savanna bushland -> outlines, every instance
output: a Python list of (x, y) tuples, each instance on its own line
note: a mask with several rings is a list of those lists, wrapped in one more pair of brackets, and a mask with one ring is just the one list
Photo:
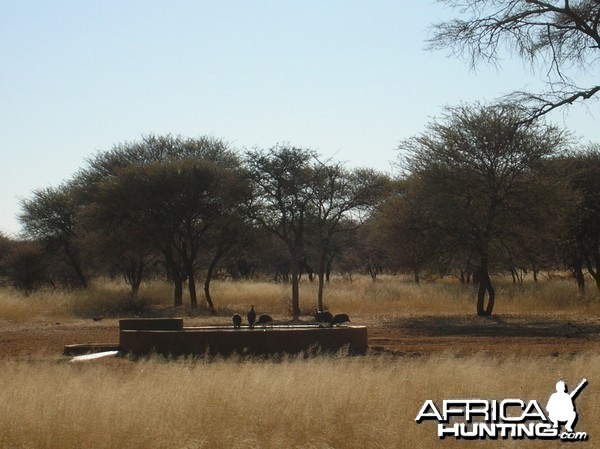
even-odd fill
[[(186, 325), (227, 324), (233, 311), (245, 312), (252, 302), (258, 311), (271, 313), (275, 319), (290, 319), (290, 285), (270, 281), (216, 280), (213, 287), (217, 315), (212, 315), (208, 307), (192, 308), (184, 294), (185, 306), (173, 308), (167, 281), (142, 282), (133, 313), (129, 287), (124, 281), (94, 280), (85, 291), (44, 288), (28, 294), (7, 287), (0, 291), (0, 446), (13, 448), (118, 447), (320, 447), (413, 447), (417, 440), (420, 447), (462, 447), (464, 440), (437, 440), (435, 422), (414, 423), (423, 401), (463, 398), (538, 400), (544, 406), (558, 378), (573, 386), (586, 376), (590, 383), (576, 401), (580, 419), (576, 427), (593, 437), (600, 432), (596, 380), (600, 367), (597, 351), (600, 326), (598, 297), (580, 296), (574, 279), (526, 279), (520, 284), (513, 284), (511, 275), (494, 279), (502, 299), (498, 304), (496, 317), (478, 317), (468, 312), (476, 298), (472, 286), (450, 278), (415, 283), (411, 276), (380, 275), (375, 283), (369, 275), (333, 276), (324, 288), (329, 310), (347, 312), (354, 323), (369, 326), (370, 350), (365, 356), (307, 354), (261, 358), (238, 356), (170, 360), (156, 356), (137, 360), (124, 357), (72, 364), (61, 352), (63, 343), (118, 342), (118, 316), (183, 316)], [(305, 277), (300, 281), (301, 320), (310, 321), (319, 286)], [(524, 447), (548, 447), (552, 441), (485, 441), (476, 444), (491, 447), (517, 443)]]
[[(579, 430), (599, 435), (596, 383), (600, 301), (600, 153), (596, 144), (580, 145), (566, 131), (539, 120), (533, 122), (514, 104), (449, 107), (419, 135), (400, 143), (395, 174), (347, 166), (308, 149), (285, 145), (242, 152), (213, 137), (146, 136), (139, 141), (122, 143), (89, 159), (81, 169), (61, 185), (39, 188), (21, 203), (22, 236), (0, 236), (0, 444), (5, 447), (345, 447), (438, 447), (434, 424), (414, 422), (422, 401), (464, 398), (546, 400), (560, 378), (572, 386), (586, 376), (590, 383), (577, 400)], [(229, 324), (234, 311), (244, 315), (250, 306), (279, 320), (312, 321), (315, 309), (343, 313), (369, 328), (369, 353), (359, 357), (320, 354), (317, 349), (298, 356), (199, 358), (183, 360), (117, 358), (75, 365), (60, 354), (64, 344), (117, 341), (119, 317), (184, 316), (187, 325)], [(498, 448), (515, 442), (489, 440), (479, 444)], [(524, 440), (523, 447), (547, 447), (548, 442)], [(446, 439), (443, 444), (454, 448), (465, 441)]]

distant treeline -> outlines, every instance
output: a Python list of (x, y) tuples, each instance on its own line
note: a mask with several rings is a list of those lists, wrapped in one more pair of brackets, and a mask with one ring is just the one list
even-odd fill
[(409, 273), (416, 279), (453, 275), (463, 282), (478, 286), (477, 314), (492, 314), (495, 296), (490, 274), (509, 272), (517, 283), (529, 272), (536, 281), (542, 272), (570, 270), (583, 293), (587, 275), (600, 286), (600, 145), (578, 146), (565, 131), (538, 121), (526, 121), (515, 107), (474, 105), (448, 109), (440, 119), (432, 121), (423, 133), (400, 144), (397, 176), (368, 169), (352, 169), (307, 149), (282, 144), (269, 149), (237, 152), (222, 140), (209, 137), (146, 136), (139, 141), (117, 144), (112, 150), (94, 155), (73, 177), (57, 187), (38, 189), (22, 204), (23, 237), (16, 241), (0, 235), (0, 275), (4, 281), (27, 292), (46, 285), (86, 288), (91, 277), (123, 276), (135, 297), (143, 279), (162, 277), (173, 283), (173, 305), (182, 305), (184, 287), (188, 289), (192, 307), (198, 306), (197, 281), (201, 280), (203, 302), (214, 312), (209, 283), (216, 277), (233, 279), (263, 277), (292, 284), (292, 316), (299, 317), (299, 280), (302, 275), (319, 284), (317, 307), (323, 309), (323, 287), (333, 272), (349, 276), (367, 271), (375, 280), (379, 273)]

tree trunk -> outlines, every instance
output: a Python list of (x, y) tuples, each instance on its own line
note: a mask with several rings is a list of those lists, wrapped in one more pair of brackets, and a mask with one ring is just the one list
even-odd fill
[(205, 299), (209, 307), (211, 315), (216, 315), (216, 313), (210, 292), (210, 285), (213, 275), (215, 269), (219, 261), (225, 252), (222, 248), (219, 248), (208, 266), (206, 278), (204, 284), (204, 291)]
[(174, 285), (173, 302), (174, 307), (178, 307), (183, 305), (183, 279), (181, 275), (180, 271), (172, 262), (171, 267), (171, 275), (172, 281)]
[(318, 281), (318, 286), (317, 309), (319, 311), (323, 311), (324, 309), (323, 295), (324, 287), (325, 276), (327, 256), (327, 252), (324, 250), (322, 250), (319, 260), (318, 273), (317, 271)]
[(86, 278), (81, 267), (81, 265), (78, 259), (72, 252), (67, 245), (64, 250), (67, 257), (72, 267), (73, 267), (78, 284), (79, 287), (84, 289), (88, 287), (87, 279)]
[(369, 262), (367, 266), (369, 273), (373, 282), (375, 282), (377, 279), (377, 271), (376, 266), (372, 264)]
[(584, 256), (587, 270), (591, 277), (595, 280), (598, 289), (600, 292), (600, 252), (597, 247), (590, 257), (587, 253)]
[(323, 311), (324, 309), (323, 293), (324, 289), (324, 277), (325, 279), (324, 273), (319, 272), (317, 276), (318, 278), (318, 293), (317, 304), (317, 308), (319, 311)]
[(207, 271), (207, 275), (204, 284), (204, 291), (205, 299), (208, 305), (211, 315), (216, 315), (216, 313), (210, 292), (210, 283), (212, 279), (213, 272), (213, 268), (209, 267)]
[(583, 271), (582, 262), (579, 257), (574, 257), (573, 262), (573, 274), (576, 280), (578, 286), (578, 290), (581, 296), (585, 294), (585, 277)]
[(588, 269), (589, 274), (591, 275), (595, 282), (598, 290), (600, 293), (600, 272), (597, 271), (591, 272)]
[[(489, 276), (489, 272), (488, 261), (486, 257), (482, 257), (478, 275), (479, 285), (477, 299), (477, 316), (490, 316), (493, 311), (495, 300), (495, 291), (491, 283), (491, 280)], [(488, 303), (485, 307), (485, 301), (486, 293), (488, 296)]]
[(143, 257), (137, 257), (128, 259), (128, 264), (120, 267), (121, 271), (126, 282), (130, 285), (131, 289), (131, 297), (134, 298), (137, 296), (143, 277), (144, 270), (145, 266), (145, 262)]
[(195, 274), (193, 270), (189, 272), (188, 283), (188, 288), (190, 296), (190, 300), (191, 308), (197, 308), (197, 297), (195, 279)]
[(291, 261), (290, 259), (290, 267), (292, 287), (292, 317), (294, 321), (298, 320), (300, 316), (299, 299), (299, 271), (300, 262), (295, 248), (290, 250)]
[(301, 268), (304, 268), (308, 276), (309, 281), (312, 283), (314, 280), (314, 272), (312, 268), (306, 261), (306, 259), (303, 259), (301, 262)]
[(183, 305), (183, 281), (179, 273), (173, 272), (174, 293), (173, 297), (174, 301), (173, 303), (174, 307), (178, 307)]
[(174, 286), (173, 299), (173, 306), (178, 307), (183, 305), (183, 279), (181, 275), (181, 272), (173, 256), (172, 252), (170, 248), (166, 248), (161, 251), (164, 257), (165, 265), (168, 277), (168, 279), (172, 282)]
[(329, 258), (328, 259), (325, 274), (325, 281), (328, 285), (329, 284), (333, 261), (331, 257)]
[(144, 265), (143, 261), (137, 261), (139, 262), (137, 266), (134, 270), (135, 270), (135, 273), (131, 281), (132, 296), (134, 299), (137, 295), (142, 281), (144, 269)]

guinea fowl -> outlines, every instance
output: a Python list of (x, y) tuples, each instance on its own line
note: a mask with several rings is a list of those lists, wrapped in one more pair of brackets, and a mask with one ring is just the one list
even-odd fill
[(268, 323), (273, 321), (272, 317), (269, 315), (265, 314), (261, 314), (258, 319), (256, 323), (257, 325), (261, 325), (265, 326)]
[(241, 327), (242, 319), (241, 315), (238, 313), (234, 313), (232, 317), (234, 328), (239, 328)]
[(247, 315), (248, 320), (250, 328), (253, 328), (256, 320), (256, 313), (252, 305), (250, 310)]
[(330, 325), (332, 324), (333, 319), (333, 315), (328, 311), (315, 311), (315, 320), (320, 323), (326, 323)]
[(349, 316), (346, 314), (336, 314), (333, 318), (331, 324), (333, 325), (337, 324), (338, 326), (343, 323), (348, 322), (350, 322)]

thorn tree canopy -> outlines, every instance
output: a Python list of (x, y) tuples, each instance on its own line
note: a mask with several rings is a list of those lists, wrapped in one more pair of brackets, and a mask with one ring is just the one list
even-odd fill
[(465, 17), (439, 23), (433, 26), (434, 33), (429, 42), (429, 48), (434, 49), (450, 48), (453, 54), (467, 58), (473, 68), (483, 60), (497, 65), (501, 57), (500, 50), (505, 49), (516, 53), (535, 68), (539, 64), (546, 70), (549, 90), (538, 93), (517, 91), (509, 95), (506, 100), (519, 104), (527, 114), (526, 119), (533, 120), (557, 108), (594, 97), (600, 90), (600, 85), (580, 86), (571, 76), (586, 73), (592, 74), (597, 73), (600, 53), (600, 1), (593, 0), (438, 0), (442, 3), (460, 11)]
[[(560, 220), (560, 212), (567, 209), (560, 200), (565, 189), (562, 180), (547, 173), (547, 160), (562, 151), (568, 141), (564, 131), (538, 122), (523, 123), (522, 113), (514, 107), (503, 105), (489, 106), (476, 105), (448, 108), (441, 121), (432, 122), (424, 133), (403, 142), (398, 149), (405, 151), (404, 166), (411, 180), (410, 184), (412, 203), (421, 210), (417, 216), (425, 222), (414, 229), (423, 229), (423, 248), (433, 248), (436, 254), (454, 252), (478, 254), (478, 286), (477, 315), (491, 315), (494, 306), (495, 292), (490, 279), (490, 269), (508, 247), (517, 245), (533, 232), (542, 232), (546, 229), (554, 229), (554, 224)], [(486, 293), (489, 301), (485, 307)]]

